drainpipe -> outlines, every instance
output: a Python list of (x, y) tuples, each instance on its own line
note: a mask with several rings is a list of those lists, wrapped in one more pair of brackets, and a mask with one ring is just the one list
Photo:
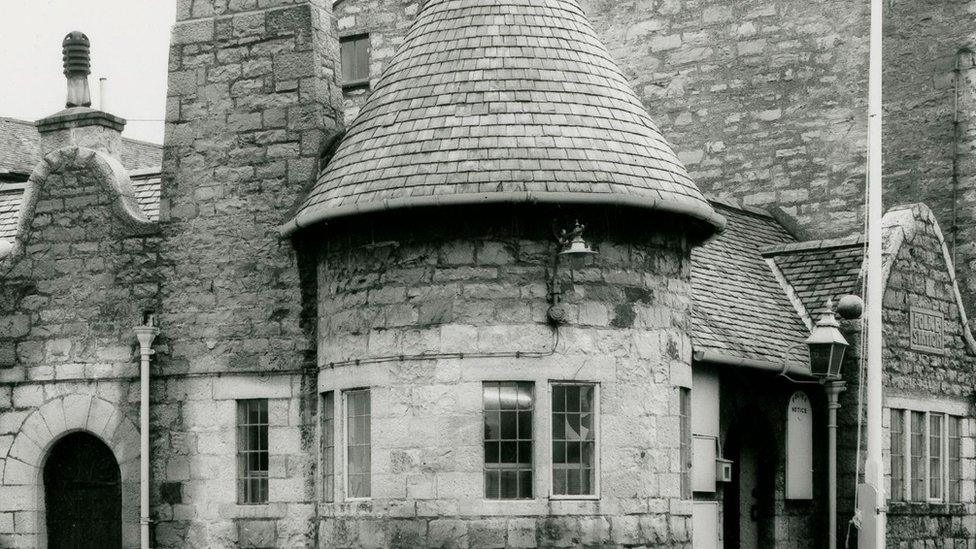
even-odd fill
[(154, 315), (147, 313), (144, 325), (135, 327), (134, 331), (140, 345), (140, 477), (140, 519), (141, 549), (149, 549), (150, 543), (149, 482), (149, 399), (150, 357), (154, 352), (151, 347), (154, 340), (160, 330), (154, 326)]
[(830, 381), (825, 384), (825, 388), (828, 398), (828, 518), (829, 522), (828, 537), (828, 549), (837, 549), (837, 461), (836, 457), (837, 439), (837, 411), (840, 407), (838, 395), (846, 389), (846, 383), (842, 381)]

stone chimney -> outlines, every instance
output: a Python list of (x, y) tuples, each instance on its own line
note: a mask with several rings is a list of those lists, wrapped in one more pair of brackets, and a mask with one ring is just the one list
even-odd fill
[(121, 133), (126, 123), (124, 119), (108, 113), (90, 108), (91, 103), (88, 79), (90, 72), (90, 42), (87, 36), (79, 31), (74, 31), (65, 36), (62, 44), (64, 73), (67, 80), (66, 109), (37, 121), (36, 126), (42, 137), (42, 149), (45, 154), (66, 146), (79, 146), (104, 152), (118, 160), (121, 143)]

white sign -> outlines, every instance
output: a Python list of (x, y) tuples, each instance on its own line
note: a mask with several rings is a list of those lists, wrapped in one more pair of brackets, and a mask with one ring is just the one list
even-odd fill
[(695, 501), (693, 504), (692, 515), (693, 535), (692, 545), (693, 549), (720, 549), (719, 530), (719, 508), (717, 502), (705, 502)]
[(813, 499), (813, 429), (811, 404), (808, 396), (802, 391), (797, 391), (790, 398), (787, 411), (786, 460), (786, 499)]

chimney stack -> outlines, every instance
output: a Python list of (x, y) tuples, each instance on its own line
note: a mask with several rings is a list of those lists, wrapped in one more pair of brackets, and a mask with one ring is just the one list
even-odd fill
[(91, 97), (88, 79), (90, 72), (90, 42), (88, 37), (80, 31), (74, 31), (65, 36), (62, 43), (63, 53), (63, 72), (67, 80), (66, 109), (37, 121), (35, 124), (42, 137), (43, 154), (68, 146), (80, 146), (104, 152), (118, 160), (121, 144), (121, 133), (127, 121), (104, 111), (104, 86), (99, 106), (102, 110), (91, 109)]

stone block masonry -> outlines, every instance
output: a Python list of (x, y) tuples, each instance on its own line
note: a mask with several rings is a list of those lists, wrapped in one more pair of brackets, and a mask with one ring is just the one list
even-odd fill
[[(323, 235), (319, 258), (319, 392), (369, 387), (372, 401), (372, 498), (365, 501), (346, 501), (341, 458), (336, 463), (336, 503), (320, 503), (320, 547), (544, 547), (612, 544), (625, 547), (661, 544), (677, 547), (690, 545), (690, 501), (681, 499), (677, 384), (690, 379), (690, 260), (688, 240), (666, 229), (667, 221), (637, 226), (622, 212), (581, 212), (601, 253), (584, 266), (562, 266), (559, 284), (568, 314), (557, 338), (546, 322), (546, 282), (556, 248), (549, 220), (571, 214), (529, 206), (521, 209), (467, 210), (446, 214), (420, 210), (367, 221), (332, 224)], [(530, 381), (535, 389), (533, 497), (512, 502), (485, 498), (482, 388), (485, 381)], [(599, 422), (600, 488), (596, 498), (561, 500), (550, 496), (550, 381), (589, 381), (599, 385)], [(454, 353), (436, 359), (418, 360), (417, 354)]]
[[(273, 438), (290, 449), (275, 465), (268, 505), (236, 506), (233, 446), (233, 400), (216, 400), (209, 376), (218, 372), (280, 372), (288, 378), (314, 363), (314, 288), (305, 283), (314, 278), (291, 243), (280, 239), (276, 231), (317, 171), (321, 143), (341, 126), (340, 91), (334, 79), (339, 49), (330, 0), (260, 1), (180, 0), (171, 42), (166, 131), (160, 211), (162, 272), (158, 369), (166, 375), (191, 374), (185, 383), (167, 381), (166, 398), (154, 407), (154, 509), (165, 495), (172, 503), (161, 506), (155, 527), (158, 547), (217, 546), (265, 542), (271, 535), (277, 546), (314, 545), (313, 508), (302, 503), (314, 499), (314, 398), (303, 399), (300, 380), (281, 403), (279, 393), (262, 395), (276, 406), (288, 406), (288, 429), (275, 427)], [(306, 386), (314, 396), (314, 374)], [(219, 392), (232, 389), (223, 378)], [(266, 376), (250, 380), (259, 386)], [(201, 445), (207, 453), (194, 454)]]

